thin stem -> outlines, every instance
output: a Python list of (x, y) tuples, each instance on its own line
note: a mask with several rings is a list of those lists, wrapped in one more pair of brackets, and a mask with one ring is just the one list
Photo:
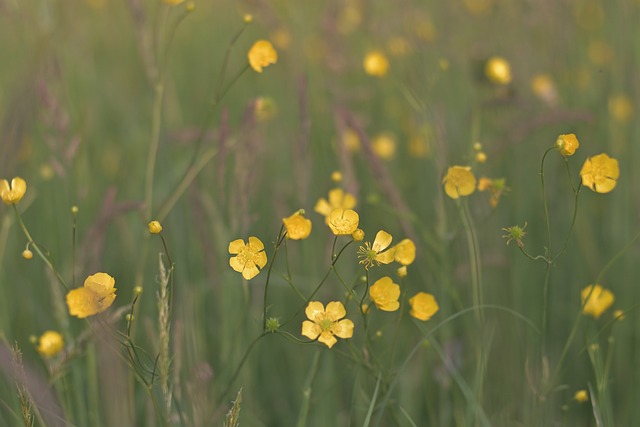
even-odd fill
[(246, 351), (241, 360), (233, 375), (226, 388), (220, 396), (222, 398), (224, 398), (230, 390), (233, 384), (237, 378), (241, 369), (246, 361), (250, 353), (254, 347), (258, 342), (261, 339), (265, 336), (269, 334), (269, 332), (264, 331), (253, 340)]
[(473, 291), (473, 303), (477, 308), (477, 316), (481, 326), (484, 322), (484, 315), (482, 309), (480, 308), (483, 304), (481, 276), (481, 269), (479, 257), (479, 250), (474, 228), (471, 217), (468, 211), (468, 205), (463, 201), (458, 205), (461, 210), (463, 223), (467, 237), (468, 249), (470, 257), (471, 271)]
[(555, 145), (546, 150), (542, 158), (541, 163), (540, 169), (541, 185), (543, 201), (544, 208), (545, 214), (545, 219), (547, 231), (547, 257), (551, 259), (551, 240), (550, 221), (548, 205), (546, 195), (545, 189), (544, 172), (544, 164), (547, 154), (551, 151), (555, 149)]
[(286, 237), (286, 232), (284, 232), (284, 223), (279, 232), (274, 250), (268, 267), (266, 280), (265, 285), (263, 305), (263, 333), (268, 329), (266, 324), (267, 320), (267, 313), (268, 305), (267, 307), (268, 299), (268, 292), (271, 274), (274, 262), (277, 255), (278, 250), (282, 242)]

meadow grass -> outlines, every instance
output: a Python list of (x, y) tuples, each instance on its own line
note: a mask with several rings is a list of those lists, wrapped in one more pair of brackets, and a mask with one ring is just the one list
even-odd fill
[[(569, 1), (459, 0), (448, 2), (333, 0), (314, 2), (95, 0), (68, 2), (0, 0), (0, 180), (3, 203), (0, 214), (0, 425), (93, 426), (631, 426), (640, 416), (637, 265), (639, 236), (636, 160), (640, 160), (637, 121), (640, 3), (636, 1), (573, 0)], [(382, 246), (382, 229), (394, 238)]]

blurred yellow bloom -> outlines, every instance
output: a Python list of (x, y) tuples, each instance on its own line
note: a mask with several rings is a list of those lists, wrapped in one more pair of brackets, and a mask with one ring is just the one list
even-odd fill
[(252, 14), (246, 13), (243, 17), (243, 22), (246, 24), (251, 24), (249, 23), (253, 22), (253, 16)]
[(389, 63), (386, 57), (382, 52), (378, 51), (372, 51), (365, 56), (363, 63), (364, 69), (367, 74), (372, 76), (379, 77), (384, 77), (388, 72), (389, 67)]
[(341, 134), (342, 142), (347, 150), (351, 152), (355, 152), (359, 150), (360, 146), (360, 140), (358, 134), (352, 129), (347, 129)]
[(267, 97), (257, 97), (254, 102), (254, 111), (257, 122), (264, 122), (268, 121), (272, 119), (277, 115), (278, 111), (278, 107), (273, 98)]
[(614, 319), (621, 321), (625, 319), (624, 311), (619, 309), (613, 312), (613, 315)]
[(404, 265), (403, 266), (397, 269), (397, 273), (398, 277), (402, 278), (406, 277), (408, 273), (407, 271), (407, 267), (408, 266)]
[(555, 144), (555, 148), (565, 157), (572, 156), (579, 147), (579, 142), (575, 134), (563, 134), (559, 135)]
[(619, 94), (613, 96), (609, 98), (608, 105), (608, 109), (610, 114), (613, 119), (621, 123), (626, 123), (632, 118), (633, 114), (633, 106), (629, 97), (624, 94)]
[(304, 211), (298, 211), (287, 218), (283, 219), (287, 234), (287, 238), (294, 240), (299, 240), (306, 239), (310, 234), (312, 227), (311, 221), (304, 216)]
[(88, 277), (85, 281), (83, 287), (73, 289), (66, 294), (66, 301), (70, 314), (79, 318), (85, 318), (105, 311), (111, 306), (116, 297), (114, 285), (115, 285), (115, 279), (106, 273), (99, 272)]
[(485, 163), (487, 159), (487, 156), (485, 152), (484, 152), (481, 151), (476, 153), (475, 160), (479, 163)]
[(581, 299), (583, 306), (583, 314), (592, 316), (597, 319), (614, 303), (615, 297), (612, 292), (598, 284), (594, 285), (590, 285), (584, 288), (581, 292)]
[(611, 191), (615, 188), (619, 173), (618, 160), (609, 157), (607, 154), (603, 153), (587, 159), (584, 164), (580, 172), (582, 179), (582, 184), (597, 193), (607, 193)]
[(148, 223), (148, 229), (151, 234), (159, 234), (162, 230), (163, 228), (160, 222), (156, 220), (155, 220)]
[(256, 237), (250, 236), (246, 245), (242, 239), (238, 239), (230, 242), (228, 249), (229, 253), (236, 256), (230, 258), (229, 263), (234, 270), (241, 273), (246, 280), (250, 280), (257, 275), (267, 262), (267, 256), (264, 250), (264, 246), (260, 239)]
[(370, 298), (379, 310), (388, 311), (396, 311), (400, 305), (398, 301), (400, 294), (400, 289), (399, 285), (395, 284), (390, 277), (385, 276), (375, 282), (371, 287), (369, 292), (370, 294)]
[(409, 239), (404, 239), (400, 242), (394, 246), (394, 260), (404, 266), (410, 265), (414, 262), (416, 254), (416, 249), (415, 245), (413, 241)]
[(338, 183), (342, 181), (343, 179), (343, 174), (339, 171), (333, 171), (331, 175), (331, 180), (334, 182)]
[(392, 236), (383, 230), (380, 230), (376, 235), (373, 245), (369, 242), (365, 242), (365, 246), (361, 246), (358, 250), (358, 257), (362, 259), (358, 262), (365, 265), (365, 269), (381, 264), (390, 264), (394, 259), (394, 254), (395, 250), (392, 248), (386, 250), (392, 242)]
[(303, 321), (301, 334), (312, 340), (316, 339), (330, 348), (337, 342), (336, 336), (343, 339), (351, 338), (353, 334), (354, 325), (352, 321), (348, 319), (343, 319), (346, 315), (346, 310), (341, 302), (331, 302), (327, 304), (326, 310), (322, 303), (315, 301), (310, 301), (305, 310), (305, 314), (309, 320)]
[(490, 204), (493, 208), (497, 207), (499, 201), (502, 194), (507, 192), (511, 190), (506, 186), (506, 180), (503, 178), (496, 179), (492, 179), (485, 177), (481, 177), (478, 181), (477, 189), (481, 192), (485, 191), (489, 191), (491, 193)]
[(395, 155), (396, 149), (396, 143), (395, 138), (391, 135), (387, 133), (383, 133), (378, 135), (373, 139), (372, 144), (372, 148), (375, 154), (380, 158), (384, 160), (388, 160), (392, 159)]
[(589, 400), (589, 396), (587, 391), (583, 389), (581, 390), (579, 390), (575, 393), (574, 398), (578, 403), (584, 403), (588, 401)]
[(453, 166), (448, 168), (447, 174), (443, 179), (444, 188), (447, 195), (453, 199), (457, 199), (461, 196), (467, 196), (473, 193), (476, 188), (476, 179), (472, 172), (470, 167), (457, 166)]
[(20, 177), (16, 177), (12, 179), (11, 184), (6, 180), (0, 180), (0, 197), (6, 205), (16, 204), (22, 199), (26, 192), (27, 186), (26, 181)]
[(387, 46), (388, 50), (392, 55), (397, 56), (404, 56), (411, 52), (411, 46), (409, 42), (406, 38), (399, 36), (394, 36), (387, 41)]
[(350, 235), (358, 228), (359, 220), (359, 215), (354, 211), (350, 209), (345, 209), (339, 208), (331, 211), (329, 215), (327, 223), (331, 230), (336, 235)]
[(258, 40), (253, 44), (248, 53), (249, 64), (254, 71), (261, 73), (263, 68), (276, 63), (278, 58), (277, 53), (270, 42), (266, 40)]
[(491, 82), (504, 85), (511, 83), (512, 79), (510, 66), (509, 62), (505, 59), (501, 57), (491, 57), (487, 62), (485, 66), (485, 75)]
[(44, 357), (53, 357), (57, 355), (64, 347), (64, 342), (63, 338), (61, 334), (55, 331), (46, 331), (39, 337), (38, 342), (37, 351)]
[(353, 209), (356, 205), (356, 200), (354, 196), (346, 192), (340, 188), (336, 188), (329, 191), (328, 196), (328, 201), (324, 198), (320, 198), (315, 205), (314, 210), (325, 217), (325, 221), (328, 222), (329, 214), (335, 209), (341, 208), (342, 209)]
[(546, 74), (537, 74), (532, 78), (531, 83), (531, 89), (534, 95), (551, 106), (556, 105), (558, 98), (558, 94), (556, 86), (553, 80), (550, 75)]
[(408, 300), (411, 306), (410, 315), (418, 320), (427, 321), (440, 309), (433, 295), (424, 292), (420, 292), (415, 295)]

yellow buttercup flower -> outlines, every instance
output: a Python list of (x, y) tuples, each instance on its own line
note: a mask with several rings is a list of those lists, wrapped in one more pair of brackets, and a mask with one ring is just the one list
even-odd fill
[(404, 265), (403, 266), (397, 269), (397, 273), (398, 277), (402, 278), (406, 277), (408, 273), (407, 271), (407, 267), (408, 266)]
[(584, 288), (581, 292), (581, 299), (583, 306), (583, 314), (592, 316), (597, 319), (614, 303), (615, 297), (612, 292), (598, 284), (594, 285), (590, 285)]
[(487, 62), (485, 66), (485, 74), (491, 82), (503, 85), (507, 85), (512, 82), (511, 70), (509, 62), (505, 59), (501, 57), (491, 57)]
[(22, 253), (22, 257), (27, 260), (29, 260), (33, 258), (33, 253), (31, 250), (27, 249), (25, 249)]
[(607, 154), (603, 153), (587, 159), (584, 164), (580, 172), (582, 179), (582, 184), (597, 193), (607, 193), (611, 191), (615, 188), (619, 173), (618, 160), (609, 157)]
[(12, 179), (11, 184), (6, 180), (0, 180), (0, 197), (6, 205), (16, 204), (22, 199), (26, 192), (27, 186), (26, 181), (20, 177), (16, 177)]
[(373, 245), (369, 242), (365, 242), (365, 246), (361, 246), (358, 250), (358, 256), (360, 259), (359, 263), (364, 265), (367, 270), (371, 267), (382, 264), (390, 264), (394, 259), (394, 254), (395, 250), (393, 248), (386, 250), (392, 242), (392, 236), (384, 230), (379, 230), (375, 237)]
[(429, 320), (439, 309), (439, 307), (433, 295), (424, 292), (420, 292), (415, 295), (408, 300), (411, 306), (410, 314), (411, 316), (420, 320), (425, 321)]
[(404, 266), (410, 265), (414, 262), (416, 254), (416, 249), (415, 245), (413, 241), (409, 239), (403, 239), (401, 242), (394, 246), (394, 260)]
[(364, 231), (362, 229), (358, 228), (352, 233), (352, 237), (354, 240), (355, 241), (361, 241), (364, 239), (365, 235)]
[(250, 236), (246, 245), (242, 239), (238, 239), (230, 242), (228, 249), (229, 253), (236, 256), (230, 258), (229, 263), (234, 270), (241, 273), (246, 280), (250, 280), (257, 275), (267, 262), (267, 256), (264, 250), (264, 246), (260, 239), (256, 237)]
[(266, 40), (260, 40), (255, 42), (248, 52), (248, 60), (251, 67), (255, 72), (261, 73), (263, 68), (276, 63), (278, 58), (277, 53), (270, 42)]
[(386, 57), (382, 52), (378, 51), (372, 51), (365, 56), (363, 63), (364, 69), (367, 74), (376, 77), (384, 77), (388, 72), (389, 67), (389, 63)]
[(155, 220), (148, 223), (148, 229), (151, 234), (159, 234), (162, 230), (163, 228), (160, 222), (156, 220)]
[(572, 156), (579, 147), (579, 142), (575, 134), (563, 134), (559, 135), (555, 144), (555, 148), (565, 157)]
[(354, 210), (337, 208), (331, 211), (329, 215), (327, 224), (335, 235), (350, 235), (358, 228), (359, 222), (359, 215)]
[(476, 188), (476, 179), (472, 172), (470, 167), (458, 166), (453, 166), (448, 168), (447, 174), (443, 179), (444, 188), (447, 195), (453, 199), (457, 199), (461, 196), (467, 196), (473, 193)]
[(391, 160), (395, 156), (396, 150), (396, 141), (392, 134), (386, 133), (381, 133), (374, 138), (372, 142), (372, 148), (374, 153), (380, 158), (384, 160)]
[(477, 152), (475, 156), (475, 160), (479, 163), (485, 163), (487, 159), (487, 155), (485, 152), (479, 151), (481, 152)]
[(115, 285), (115, 279), (106, 273), (101, 272), (87, 277), (83, 287), (73, 289), (66, 294), (66, 301), (70, 314), (79, 318), (85, 318), (105, 311), (111, 306), (116, 297), (114, 285)]
[(503, 193), (507, 193), (511, 189), (506, 186), (506, 180), (503, 178), (496, 179), (492, 179), (485, 177), (481, 177), (478, 181), (477, 189), (481, 192), (488, 191), (491, 193), (490, 202), (491, 205), (494, 209), (498, 205), (500, 198)]
[(283, 219), (287, 234), (287, 238), (294, 240), (299, 240), (306, 239), (310, 234), (312, 227), (311, 221), (304, 216), (304, 211), (298, 211), (289, 217)]
[(608, 101), (608, 109), (610, 114), (613, 119), (621, 123), (625, 123), (629, 121), (633, 116), (633, 105), (630, 99), (627, 95), (623, 94), (617, 94), (617, 95), (610, 97)]
[(63, 338), (61, 334), (55, 331), (46, 331), (38, 338), (38, 342), (37, 351), (44, 357), (53, 357), (57, 355), (64, 347), (64, 342)]
[(390, 277), (385, 276), (375, 282), (371, 287), (369, 292), (370, 294), (370, 298), (375, 304), (378, 309), (385, 311), (396, 311), (400, 305), (398, 301), (400, 294), (400, 289), (399, 285), (395, 284)]
[(550, 75), (546, 74), (537, 74), (532, 78), (531, 83), (531, 89), (534, 94), (535, 95), (549, 105), (552, 106), (556, 104), (558, 100), (558, 92), (554, 81)]
[(579, 390), (575, 393), (574, 398), (578, 403), (584, 403), (588, 401), (589, 400), (589, 396), (587, 391), (583, 389), (581, 390)]
[(310, 301), (305, 310), (305, 314), (309, 320), (303, 321), (301, 334), (313, 340), (317, 340), (331, 348), (337, 341), (336, 336), (343, 339), (352, 338), (354, 325), (350, 319), (343, 319), (346, 315), (346, 310), (341, 302), (331, 302), (327, 304), (326, 309), (322, 303), (315, 301)]
[(340, 188), (336, 188), (329, 191), (328, 196), (328, 201), (324, 198), (320, 198), (315, 205), (314, 210), (325, 217), (325, 222), (328, 222), (330, 213), (335, 209), (353, 209), (356, 205), (356, 200), (354, 196)]

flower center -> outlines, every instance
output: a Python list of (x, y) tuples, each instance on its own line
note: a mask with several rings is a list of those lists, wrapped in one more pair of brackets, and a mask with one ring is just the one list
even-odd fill
[(318, 322), (318, 325), (321, 327), (322, 331), (328, 331), (330, 330), (334, 323), (334, 322), (326, 318), (324, 318)]

